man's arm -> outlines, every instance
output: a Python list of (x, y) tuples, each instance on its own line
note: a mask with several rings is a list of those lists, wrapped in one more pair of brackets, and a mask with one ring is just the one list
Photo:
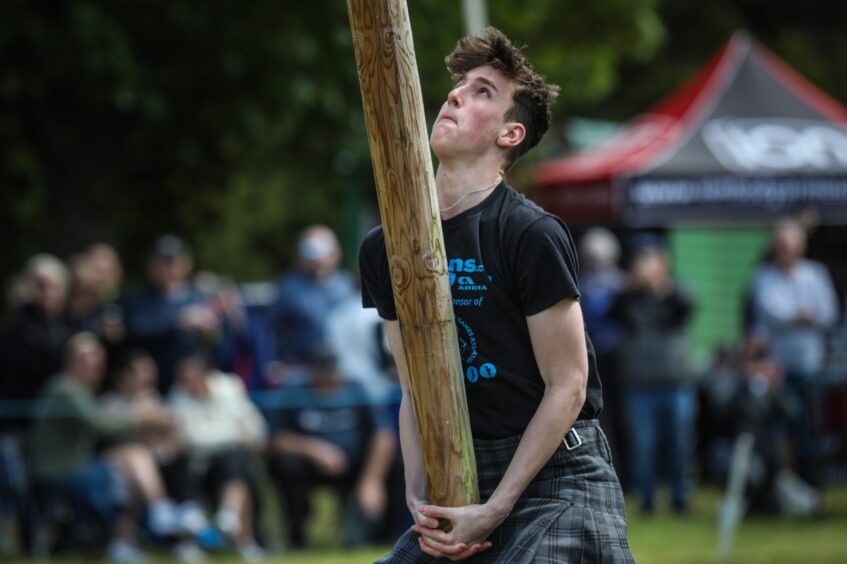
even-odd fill
[(564, 435), (576, 419), (585, 401), (588, 372), (588, 359), (581, 308), (575, 299), (564, 299), (540, 313), (526, 317), (535, 357), (545, 384), (544, 395), (522, 438), (506, 472), (491, 497), (485, 504), (455, 508), (423, 506), (420, 511), (430, 517), (449, 519), (454, 529), (449, 533), (418, 525), (414, 528), (423, 535), (425, 542), (421, 549), (433, 556), (444, 556), (456, 560), (466, 558), (464, 547), (484, 541), (495, 527), (506, 518), (529, 483), (548, 461), (561, 443)]
[(401, 448), (404, 464), (407, 506), (417, 522), (418, 520), (418, 507), (426, 498), (426, 483), (416, 426), (416, 421), (409, 391), (409, 375), (398, 321), (385, 320), (385, 326), (390, 348), (396, 364), (402, 392), (401, 403), (399, 413), (399, 425)]
[(343, 450), (336, 445), (324, 439), (287, 430), (283, 430), (271, 436), (269, 447), (271, 452), (277, 454), (286, 454), (304, 457), (316, 465), (325, 474), (329, 476), (337, 476), (343, 474), (349, 466), (349, 461)]
[(547, 463), (578, 416), (585, 401), (588, 375), (588, 358), (582, 314), (579, 303), (573, 299), (564, 299), (548, 309), (527, 318), (534, 355), (545, 384), (544, 395), (521, 440), (507, 471), (489, 501), (498, 510), (508, 515), (518, 498), (540, 469)]

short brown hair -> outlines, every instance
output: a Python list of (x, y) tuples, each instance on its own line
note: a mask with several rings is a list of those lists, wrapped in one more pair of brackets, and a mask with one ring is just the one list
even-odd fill
[(513, 94), (513, 104), (503, 117), (508, 121), (516, 121), (524, 125), (526, 132), (524, 140), (509, 152), (503, 169), (508, 170), (520, 157), (536, 145), (548, 130), (552, 119), (551, 107), (559, 93), (559, 87), (545, 82), (544, 78), (533, 68), (519, 48), (513, 45), (509, 38), (499, 30), (493, 27), (487, 27), (480, 36), (468, 36), (458, 41), (455, 49), (445, 59), (445, 64), (455, 80), (458, 80), (469, 71), (480, 66), (488, 65), (502, 72), (517, 84)]

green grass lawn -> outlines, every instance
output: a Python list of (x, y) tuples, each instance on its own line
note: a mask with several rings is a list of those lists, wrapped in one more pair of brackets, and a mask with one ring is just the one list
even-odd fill
[[(752, 517), (745, 519), (737, 531), (732, 556), (728, 562), (735, 564), (842, 563), (847, 562), (847, 486), (830, 487), (827, 496), (826, 516), (811, 520)], [(717, 541), (716, 516), (721, 494), (716, 490), (703, 490), (696, 495), (691, 514), (684, 518), (668, 513), (646, 518), (631, 509), (637, 505), (630, 500), (629, 536), (633, 554), (637, 562), (652, 564), (679, 563), (694, 564), (715, 562)]]
[[(791, 564), (847, 563), (847, 484), (829, 488), (827, 495), (827, 511), (825, 516), (814, 520), (794, 520), (774, 518), (747, 518), (736, 532), (736, 541), (730, 564)], [(694, 564), (715, 562), (717, 535), (715, 523), (720, 494), (717, 490), (704, 489), (696, 494), (691, 513), (685, 517), (659, 512), (648, 519), (630, 510), (629, 524), (632, 552), (637, 562), (647, 564)], [(310, 537), (315, 548), (303, 553), (283, 552), (269, 556), (267, 563), (304, 564), (350, 564), (369, 563), (386, 553), (388, 547), (359, 550), (344, 550), (339, 545), (335, 516), (337, 507), (334, 500), (325, 492), (320, 492), (315, 517), (310, 529)], [(213, 562), (239, 562), (237, 558), (218, 556)], [(167, 558), (161, 557), (156, 562), (167, 562)], [(635, 507), (635, 502), (630, 500), (629, 508)]]

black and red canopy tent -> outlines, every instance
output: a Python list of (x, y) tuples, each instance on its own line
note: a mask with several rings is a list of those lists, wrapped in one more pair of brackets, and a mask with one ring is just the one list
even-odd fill
[(573, 224), (607, 222), (635, 226), (659, 226), (690, 222), (761, 221), (811, 206), (817, 207), (822, 224), (847, 224), (847, 109), (795, 72), (769, 50), (740, 31), (731, 38), (702, 71), (687, 84), (630, 123), (600, 147), (541, 163), (536, 170), (536, 202)]

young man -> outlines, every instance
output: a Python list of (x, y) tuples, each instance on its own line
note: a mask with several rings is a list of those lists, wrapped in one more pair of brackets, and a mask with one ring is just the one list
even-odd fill
[[(623, 496), (611, 465), (607, 444), (596, 420), (601, 407), (600, 385), (592, 348), (586, 336), (578, 300), (576, 256), (570, 235), (562, 222), (538, 208), (503, 182), (503, 173), (546, 133), (557, 88), (546, 83), (502, 33), (490, 27), (482, 37), (463, 38), (445, 62), (457, 81), (432, 128), (431, 145), (439, 160), (436, 180), (481, 491), (482, 504), (456, 508), (438, 507), (428, 503), (405, 362), (381, 227), (371, 232), (363, 243), (360, 260), (365, 306), (376, 307), (385, 321), (404, 391), (400, 412), (401, 440), (406, 472), (407, 501), (416, 524), (402, 536), (385, 562), (427, 562), (439, 557), (504, 562), (632, 562), (627, 542)], [(450, 520), (450, 533), (438, 529), (438, 518)]]

